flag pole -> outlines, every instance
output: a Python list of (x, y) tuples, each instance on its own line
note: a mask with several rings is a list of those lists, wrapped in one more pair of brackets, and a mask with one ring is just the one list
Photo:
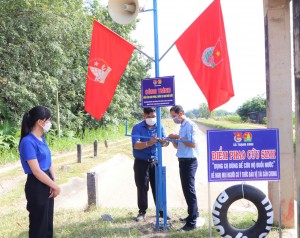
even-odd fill
[(144, 55), (152, 61), (154, 62), (155, 60), (150, 56), (141, 50), (137, 48), (135, 48), (137, 51)]
[[(162, 144), (157, 142), (157, 152), (158, 158), (157, 166), (155, 166), (155, 190), (156, 212), (156, 228), (159, 229), (160, 227), (159, 218), (160, 212), (163, 212), (163, 218), (164, 220), (163, 225), (163, 229), (167, 228), (167, 220), (166, 197), (166, 169), (162, 165)], [(124, 12), (128, 11), (127, 8), (124, 11), (124, 3), (118, 0), (110, 0), (108, 6), (109, 13), (113, 20), (120, 24), (127, 24), (131, 22), (136, 16), (139, 10), (138, 5), (138, 0), (128, 4), (136, 10), (125, 13)], [(157, 0), (153, 0), (153, 8), (154, 36), (154, 43), (155, 55), (154, 59), (155, 67), (155, 77), (159, 77), (159, 58), (158, 35)], [(161, 108), (156, 106), (157, 122), (157, 138), (162, 138), (161, 113)], [(149, 58), (153, 61), (153, 59), (143, 52), (135, 47), (139, 52), (143, 54)], [(150, 11), (152, 10), (145, 10), (142, 7), (142, 12)], [(116, 17), (121, 15), (123, 17)], [(117, 5), (122, 5), (120, 6), (117, 7)]]
[(173, 43), (161, 57), (159, 60), (160, 62), (164, 57), (172, 48), (175, 44)]
[[(160, 229), (159, 216), (159, 212), (162, 211), (163, 213), (163, 224), (162, 228), (165, 229), (168, 227), (167, 222), (166, 195), (166, 186), (163, 186), (163, 184), (166, 184), (166, 169), (162, 165), (162, 147), (161, 143), (157, 143), (158, 163), (155, 170), (156, 176), (156, 229)], [(154, 32), (154, 43), (155, 55), (154, 59), (155, 65), (155, 77), (160, 77), (159, 66), (159, 55), (158, 32), (158, 28), (157, 5), (157, 0), (153, 0), (153, 10)], [(162, 137), (161, 132), (161, 108), (157, 106), (156, 110), (157, 118), (157, 137), (160, 138)], [(164, 175), (163, 173), (164, 170)]]

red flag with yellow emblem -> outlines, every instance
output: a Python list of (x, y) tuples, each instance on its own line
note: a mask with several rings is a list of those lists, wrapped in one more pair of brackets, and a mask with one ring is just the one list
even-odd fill
[(100, 120), (109, 106), (113, 97), (117, 85), (129, 61), (135, 47), (115, 33), (100, 23), (95, 20), (93, 27), (87, 76), (86, 80), (85, 103), (85, 110), (98, 120)]
[(180, 54), (188, 68), (194, 79), (206, 98), (210, 111), (226, 103), (230, 98), (234, 96), (230, 66), (225, 32), (220, 0), (214, 0), (203, 12), (186, 30), (176, 41), (175, 44)]

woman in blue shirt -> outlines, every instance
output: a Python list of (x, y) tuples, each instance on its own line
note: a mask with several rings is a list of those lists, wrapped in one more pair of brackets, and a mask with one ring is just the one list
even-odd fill
[(56, 182), (56, 181), (51, 158), (51, 153), (43, 135), (44, 132), (48, 132), (51, 127), (51, 114), (50, 110), (42, 106), (37, 106), (24, 114), (22, 122), (21, 135), (19, 146), (20, 158), (23, 169), (27, 176), (27, 180), (25, 186), (25, 193), (27, 201), (27, 209), (29, 213), (29, 238), (48, 238), (53, 237), (53, 226), (54, 204), (54, 198), (60, 194), (60, 188)]

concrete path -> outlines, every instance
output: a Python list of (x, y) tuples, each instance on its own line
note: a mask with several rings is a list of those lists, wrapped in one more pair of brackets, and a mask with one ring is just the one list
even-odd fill
[[(101, 207), (106, 207), (133, 208), (137, 207), (137, 202), (136, 187), (134, 182), (133, 159), (122, 154), (118, 154), (106, 162), (99, 165), (91, 170), (97, 173), (98, 181), (98, 201)], [(178, 161), (176, 155), (176, 150), (170, 145), (163, 149), (163, 165), (166, 166), (167, 186), (167, 203), (168, 208), (186, 208), (186, 204), (182, 192), (179, 174)], [(86, 179), (74, 178), (69, 183), (62, 185), (62, 193), (56, 200), (56, 208), (81, 208), (87, 206), (87, 194)], [(198, 199), (200, 210), (207, 210), (209, 206), (208, 199), (207, 164), (206, 139), (206, 135), (202, 133), (200, 140), (200, 149), (199, 166), (196, 175), (196, 188)], [(224, 182), (220, 183), (210, 183), (211, 203), (213, 203), (217, 196), (226, 188), (237, 183), (233, 182)], [(267, 193), (267, 182), (250, 182), (255, 186), (259, 187), (264, 193)], [(155, 208), (151, 192), (149, 190), (149, 207)]]

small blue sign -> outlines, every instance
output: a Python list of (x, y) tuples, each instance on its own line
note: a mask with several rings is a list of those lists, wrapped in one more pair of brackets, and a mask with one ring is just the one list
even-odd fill
[(247, 130), (208, 130), (207, 133), (208, 181), (211, 182), (234, 181), (245, 181), (268, 180), (280, 180), (280, 162), (279, 139), (279, 129), (249, 129)]
[(175, 105), (175, 95), (174, 76), (163, 76), (165, 77), (147, 78), (142, 80), (141, 89), (142, 106), (143, 108), (148, 107), (164, 107), (171, 106)]

